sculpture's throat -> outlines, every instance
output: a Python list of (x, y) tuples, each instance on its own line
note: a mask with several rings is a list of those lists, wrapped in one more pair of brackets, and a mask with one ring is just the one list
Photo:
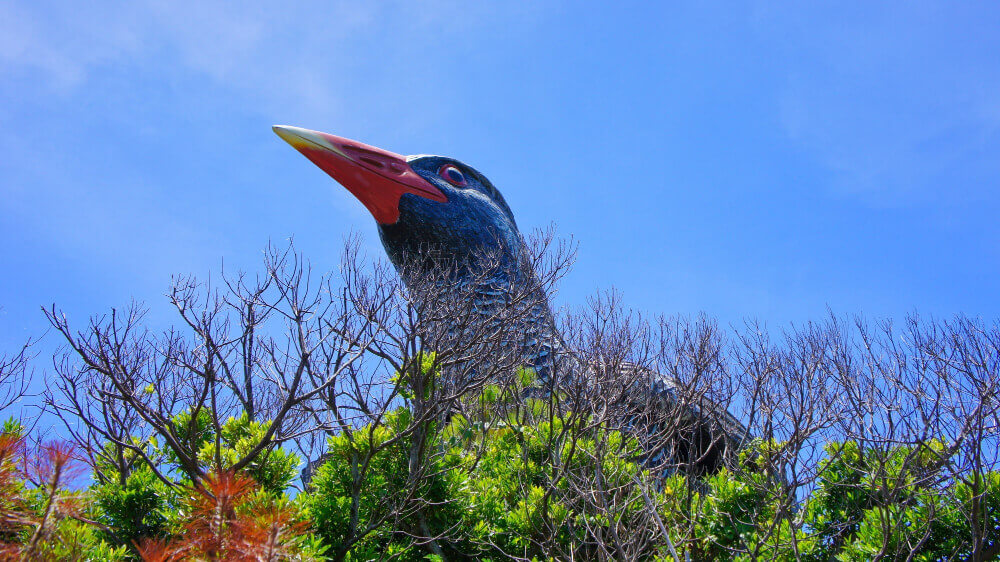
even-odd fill
[(509, 346), (518, 349), (523, 366), (534, 369), (540, 381), (547, 381), (551, 373), (557, 353), (561, 349), (560, 338), (546, 296), (539, 287), (522, 296), (523, 302), (511, 302), (511, 294), (518, 295), (518, 289), (510, 290), (510, 283), (504, 279), (494, 283), (483, 284), (472, 289), (472, 312), (480, 317), (483, 325), (506, 323), (501, 326), (495, 326), (496, 330), (507, 335)]
[(512, 259), (493, 259), (484, 257), (471, 263), (438, 260), (423, 253), (418, 261), (394, 262), (410, 293), (420, 301), (419, 309), (428, 317), (430, 331), (440, 335), (439, 341), (450, 341), (467, 346), (470, 340), (481, 339), (494, 342), (496, 354), (519, 367), (532, 368), (541, 382), (548, 380), (561, 347), (559, 336), (544, 288), (538, 285), (534, 273), (527, 264), (518, 264)]

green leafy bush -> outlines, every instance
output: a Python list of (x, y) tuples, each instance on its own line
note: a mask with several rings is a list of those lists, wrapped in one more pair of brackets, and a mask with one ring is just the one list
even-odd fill
[(190, 448), (206, 476), (195, 482), (178, 466), (179, 454), (156, 439), (131, 439), (132, 449), (108, 444), (94, 465), (94, 481), (83, 490), (69, 491), (70, 450), (63, 446), (27, 447), (22, 426), (9, 421), (0, 435), (0, 506), (6, 516), (0, 534), (0, 558), (115, 560), (228, 559), (300, 560), (583, 560), (587, 559), (690, 560), (864, 560), (877, 559), (946, 560), (987, 559), (1000, 551), (1000, 472), (953, 469), (950, 459), (957, 448), (940, 439), (913, 444), (848, 441), (826, 443), (808, 489), (786, 482), (779, 461), (787, 443), (759, 440), (749, 443), (727, 467), (701, 478), (681, 473), (652, 475), (642, 466), (643, 448), (636, 438), (608, 427), (594, 416), (567, 408), (559, 391), (545, 399), (526, 397), (537, 384), (532, 371), (522, 370), (506, 384), (489, 383), (445, 409), (434, 410), (433, 389), (439, 380), (433, 355), (422, 355), (416, 372), (407, 376), (425, 390), (415, 394), (405, 382), (403, 405), (328, 439), (326, 458), (306, 490), (296, 495), (293, 488), (298, 456), (273, 444), (239, 473), (229, 469), (262, 441), (270, 423), (241, 415), (226, 419), (216, 434), (211, 411), (183, 412), (171, 419), (179, 446)]

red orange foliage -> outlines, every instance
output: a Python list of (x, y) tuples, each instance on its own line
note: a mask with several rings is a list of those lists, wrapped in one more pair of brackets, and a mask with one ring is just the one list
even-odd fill
[(263, 505), (259, 502), (258, 487), (252, 478), (240, 473), (224, 471), (210, 475), (201, 485), (191, 489), (183, 509), (190, 514), (182, 532), (173, 541), (147, 540), (138, 545), (140, 554), (146, 562), (171, 562), (181, 560), (215, 560), (231, 562), (256, 561), (273, 561), (285, 559), (291, 555), (289, 541), (303, 534), (309, 525), (305, 522), (296, 521), (291, 508), (273, 505)]
[[(30, 448), (26, 446), (24, 438), (15, 434), (3, 433), (0, 437), (0, 560), (31, 559), (45, 559), (42, 546), (51, 538), (59, 522), (67, 518), (80, 519), (83, 507), (78, 497), (64, 492), (63, 486), (77, 474), (80, 468), (75, 459), (73, 446), (66, 442), (56, 441)], [(40, 494), (40, 507), (28, 501), (26, 484), (32, 485)], [(30, 529), (30, 536), (24, 537)]]

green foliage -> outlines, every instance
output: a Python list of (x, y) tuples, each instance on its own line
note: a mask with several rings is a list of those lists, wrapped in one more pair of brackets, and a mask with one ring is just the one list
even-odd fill
[[(974, 496), (979, 498), (987, 545), (1000, 538), (1000, 474), (992, 472), (943, 484), (925, 477), (934, 473), (946, 447), (938, 441), (919, 446), (864, 450), (857, 442), (829, 443), (815, 489), (807, 496), (794, 502), (777, 479), (767, 477), (762, 470), (721, 471), (704, 479), (700, 491), (678, 475), (666, 481), (661, 498), (661, 513), (678, 529), (688, 529), (688, 535), (672, 535), (674, 542), (685, 543), (694, 560), (734, 559), (813, 560), (868, 560), (883, 557), (894, 559), (935, 560), (968, 559)], [(771, 453), (775, 444), (757, 442), (741, 455), (740, 467)], [(689, 491), (677, 498), (673, 497), (678, 489)]]
[(2, 428), (0, 428), (0, 435), (12, 436), (19, 439), (25, 437), (26, 429), (19, 419), (11, 417), (4, 421)]
[[(246, 466), (245, 472), (252, 477), (263, 490), (275, 494), (280, 494), (289, 486), (296, 475), (300, 462), (298, 456), (291, 452), (276, 447), (272, 447)], [(222, 469), (231, 467), (241, 458), (248, 454), (264, 437), (270, 426), (270, 422), (252, 421), (245, 413), (238, 417), (228, 419), (221, 428), (221, 441), (223, 445), (220, 455), (223, 463)], [(200, 459), (210, 462), (214, 451), (212, 445), (203, 446), (199, 454)]]
[[(631, 485), (642, 470), (632, 459), (639, 457), (638, 443), (615, 432), (570, 432), (569, 424), (585, 425), (586, 419), (553, 414), (543, 400), (529, 400), (524, 408), (512, 408), (509, 415), (499, 419), (488, 415), (488, 407), (500, 402), (519, 403), (522, 390), (535, 384), (534, 372), (522, 371), (510, 389), (488, 384), (480, 395), (470, 399), (469, 417), (454, 415), (438, 432), (433, 422), (422, 429), (430, 433), (418, 485), (412, 481), (413, 438), (422, 430), (407, 409), (396, 410), (381, 421), (329, 439), (328, 460), (318, 471), (305, 501), (317, 529), (334, 549), (347, 546), (346, 560), (363, 560), (393, 557), (403, 560), (434, 559), (437, 555), (426, 545), (413, 540), (407, 525), (420, 519), (425, 526), (421, 532), (442, 538), (436, 542), (449, 556), (470, 559), (543, 556), (538, 545), (555, 541), (560, 549), (586, 556), (583, 532), (584, 525), (607, 525), (606, 517), (566, 492), (571, 478), (591, 481), (598, 461), (607, 487), (631, 489), (631, 495), (622, 501), (628, 510), (641, 510), (644, 506), (640, 493)], [(571, 443), (564, 437), (571, 434), (578, 436)]]
[(409, 402), (413, 400), (418, 396), (427, 401), (432, 395), (436, 384), (441, 374), (436, 361), (436, 355), (431, 352), (419, 352), (404, 368), (393, 376), (390, 381), (398, 387), (400, 395)]
[[(330, 458), (318, 472), (311, 491), (301, 497), (325, 542), (347, 560), (395, 557), (402, 560), (435, 559), (428, 544), (413, 540), (413, 534), (433, 535), (437, 547), (449, 557), (469, 559), (544, 558), (557, 551), (561, 557), (592, 558), (594, 539), (647, 507), (634, 483), (653, 480), (635, 460), (642, 456), (638, 442), (619, 433), (589, 426), (587, 417), (553, 411), (549, 400), (523, 399), (523, 390), (536, 384), (532, 371), (522, 371), (509, 388), (489, 383), (443, 426), (431, 422), (422, 427), (407, 409), (396, 410), (381, 421), (330, 439)], [(829, 443), (813, 492), (800, 498), (764, 467), (775, 466), (785, 443), (756, 441), (744, 450), (735, 466), (695, 481), (681, 474), (664, 476), (654, 488), (652, 501), (680, 554), (696, 560), (863, 560), (880, 556), (901, 557), (913, 550), (915, 561), (967, 557), (974, 497), (990, 545), (1000, 534), (1000, 474), (989, 473), (950, 482), (926, 477), (939, 471), (948, 447), (933, 441), (920, 446), (864, 450), (856, 442)], [(601, 474), (602, 490), (619, 490), (613, 514), (595, 507), (581, 491)], [(428, 465), (418, 486), (411, 481), (413, 436), (423, 431), (428, 435), (422, 459)], [(663, 539), (639, 558), (664, 559), (668, 556)], [(426, 522), (423, 529), (411, 528), (417, 518)]]
[(97, 484), (92, 487), (93, 499), (98, 509), (97, 521), (113, 530), (113, 534), (108, 537), (114, 544), (131, 545), (144, 538), (161, 536), (165, 533), (168, 514), (176, 507), (177, 494), (172, 488), (160, 481), (148, 467), (142, 467), (127, 476), (123, 485), (118, 481), (110, 481), (104, 484)]
[(129, 559), (128, 547), (111, 544), (104, 539), (103, 535), (93, 526), (77, 520), (66, 518), (55, 520), (43, 539), (39, 541), (29, 557), (34, 560), (78, 560), (110, 562), (124, 561)]
[[(214, 439), (212, 412), (206, 408), (199, 408), (195, 410), (186, 410), (177, 414), (172, 418), (169, 426), (174, 436), (179, 451), (165, 443), (162, 448), (167, 464), (178, 467), (181, 463), (178, 453), (182, 453), (186, 456), (192, 456), (205, 450), (213, 445)], [(211, 463), (211, 456), (203, 461), (207, 464)]]
[[(976, 528), (988, 550), (1000, 541), (1000, 472), (944, 471), (953, 448), (938, 440), (916, 445), (871, 447), (852, 441), (827, 444), (810, 490), (795, 490), (773, 472), (787, 443), (757, 440), (745, 448), (733, 465), (698, 480), (680, 473), (653, 477), (641, 466), (642, 448), (635, 438), (608, 429), (590, 417), (554, 407), (557, 400), (524, 397), (538, 383), (532, 370), (521, 370), (506, 384), (488, 384), (447, 415), (417, 414), (439, 378), (433, 355), (420, 355), (419, 370), (397, 377), (407, 403), (365, 425), (329, 438), (327, 460), (317, 471), (308, 490), (292, 498), (289, 492), (299, 461), (295, 455), (275, 446), (236, 474), (226, 470), (260, 443), (270, 424), (243, 415), (227, 419), (216, 435), (211, 411), (183, 412), (172, 420), (178, 444), (196, 453), (198, 465), (211, 475), (206, 489), (193, 486), (178, 468), (178, 453), (153, 439), (131, 443), (146, 455), (108, 445), (95, 470), (101, 474), (88, 489), (74, 492), (31, 484), (19, 467), (25, 454), (23, 426), (9, 419), (0, 434), (0, 508), (17, 516), (18, 524), (1, 529), (0, 554), (25, 552), (34, 530), (41, 524), (46, 531), (30, 553), (45, 559), (133, 560), (140, 544), (144, 555), (191, 552), (210, 544), (217, 555), (249, 541), (280, 537), (281, 559), (406, 560), (595, 559), (603, 539), (630, 530), (627, 524), (653, 512), (681, 557), (696, 560), (864, 560), (880, 558), (930, 561), (973, 558), (971, 537)], [(671, 560), (661, 527), (648, 526), (657, 534), (631, 551), (636, 559)], [(43, 522), (48, 505), (56, 515)], [(225, 525), (213, 524), (218, 513)]]
[(962, 509), (945, 490), (922, 484), (922, 478), (937, 460), (943, 446), (936, 441), (919, 447), (896, 447), (888, 450), (862, 449), (857, 442), (831, 443), (826, 449), (827, 459), (821, 463), (821, 471), (817, 489), (808, 500), (804, 508), (805, 521), (815, 537), (815, 558), (862, 559), (879, 555), (904, 556), (916, 545), (917, 558), (930, 560), (953, 557), (961, 537), (969, 537), (969, 531), (954, 514)]
[[(592, 481), (598, 472), (603, 475), (605, 487), (611, 489), (631, 489), (632, 493), (621, 499), (622, 517), (628, 518), (628, 512), (644, 509), (640, 492), (632, 488), (633, 479), (641, 475), (641, 468), (630, 459), (638, 455), (636, 443), (623, 443), (621, 435), (617, 433), (580, 438), (576, 443), (558, 442), (568, 420), (558, 415), (550, 422), (542, 421), (533, 425), (505, 424), (498, 427), (483, 429), (469, 441), (476, 444), (465, 449), (466, 460), (471, 462), (474, 454), (480, 456), (472, 471), (467, 473), (462, 496), (456, 499), (463, 507), (468, 543), (481, 545), (484, 554), (499, 556), (541, 556), (538, 545), (554, 542), (559, 550), (586, 556), (585, 536), (580, 532), (585, 526), (600, 527), (607, 525), (606, 515), (568, 491), (571, 482)], [(601, 456), (597, 449), (601, 443), (616, 448), (622, 445), (621, 454)]]
[[(190, 411), (180, 412), (170, 422), (175, 433), (177, 442), (187, 455), (197, 458), (200, 469), (206, 473), (229, 468), (253, 450), (263, 439), (271, 425), (270, 421), (253, 421), (245, 412), (237, 417), (230, 417), (222, 423), (219, 435), (215, 434), (212, 412), (205, 408), (200, 408), (195, 415)], [(282, 493), (294, 481), (300, 462), (298, 456), (293, 453), (272, 445), (243, 469), (266, 491), (276, 494)], [(164, 459), (164, 469), (175, 471), (180, 465), (180, 457), (174, 449), (153, 439), (151, 457)]]
[[(94, 510), (93, 519), (106, 529), (101, 534), (109, 544), (131, 548), (149, 539), (168, 539), (172, 536), (184, 533), (192, 515), (183, 508), (184, 493), (194, 484), (179, 469), (180, 457), (175, 449), (154, 438), (143, 441), (134, 438), (131, 444), (144, 452), (145, 458), (134, 450), (110, 443), (105, 445), (104, 455), (96, 461), (94, 482), (89, 491)], [(186, 455), (197, 458), (200, 469), (208, 473), (225, 471), (262, 441), (271, 423), (253, 421), (245, 414), (227, 419), (216, 436), (211, 411), (203, 408), (193, 415), (190, 411), (181, 412), (170, 421), (176, 441)], [(243, 472), (254, 480), (260, 504), (278, 505), (289, 501), (286, 493), (295, 477), (299, 461), (296, 455), (277, 447), (271, 447), (246, 466)]]
[(313, 490), (303, 500), (317, 531), (335, 549), (350, 544), (349, 560), (366, 560), (393, 557), (403, 560), (418, 560), (423, 556), (413, 545), (413, 539), (396, 526), (406, 524), (396, 518), (394, 514), (411, 512), (413, 517), (419, 516), (429, 529), (446, 529), (461, 516), (458, 506), (448, 500), (457, 492), (453, 469), (459, 460), (455, 454), (435, 455), (417, 479), (410, 472), (410, 456), (413, 445), (412, 419), (409, 410), (401, 408), (388, 414), (382, 424), (373, 424), (329, 439), (328, 460), (318, 471), (312, 482)]
[(77, 469), (72, 447), (65, 443), (55, 442), (34, 446), (26, 445), (24, 427), (15, 420), (6, 422), (0, 436), (0, 547), (0, 560), (125, 560), (127, 555), (127, 548), (107, 542), (105, 534), (88, 520), (97, 510), (89, 506), (89, 494), (85, 491), (70, 491), (65, 488)]

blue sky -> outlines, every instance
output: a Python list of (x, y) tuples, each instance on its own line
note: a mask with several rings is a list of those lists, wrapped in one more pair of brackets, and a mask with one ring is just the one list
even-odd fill
[(454, 156), (484, 172), (504, 194), (524, 231), (553, 224), (580, 243), (578, 263), (557, 297), (557, 306), (578, 307), (596, 290), (617, 287), (629, 306), (648, 313), (710, 314), (726, 325), (750, 316), (779, 326), (836, 313), (898, 318), (911, 310), (942, 317), (962, 312), (992, 321), (1000, 315), (1000, 156), (1000, 10), (995, 3), (902, 2), (845, 4), (788, 2), (608, 3), (550, 2), (303, 2), (289, 6), (173, 1), (109, 2), (0, 1), (0, 231), (4, 272), (0, 280), (0, 350), (8, 351), (46, 328), (39, 306), (57, 302), (75, 324), (134, 299), (148, 303), (154, 323), (171, 319), (164, 293), (173, 274), (216, 275), (220, 267), (256, 269), (266, 243), (292, 237), (318, 270), (334, 269), (345, 234), (363, 233), (374, 256), (380, 253), (374, 223), (358, 201), (270, 132), (275, 122), (323, 130), (405, 154), (430, 153)]

